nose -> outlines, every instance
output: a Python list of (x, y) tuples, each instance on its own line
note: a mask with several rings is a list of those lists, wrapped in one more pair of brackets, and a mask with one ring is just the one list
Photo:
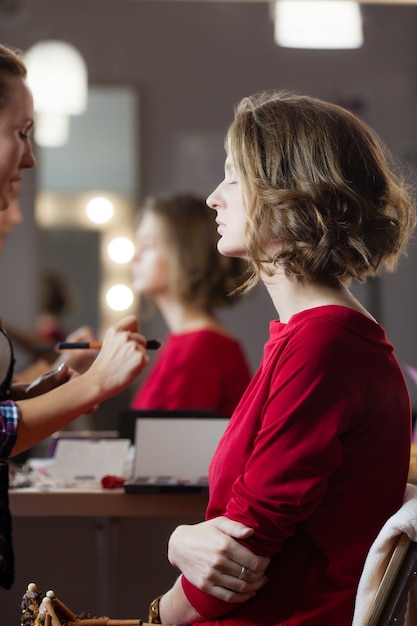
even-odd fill
[(32, 145), (30, 141), (27, 141), (27, 143), (23, 154), (22, 157), (20, 167), (21, 165), (21, 169), (33, 169), (36, 165), (36, 159), (33, 152)]
[(220, 186), (220, 185), (206, 198), (206, 203), (210, 208), (215, 210), (219, 205), (220, 207), (220, 199), (218, 191)]

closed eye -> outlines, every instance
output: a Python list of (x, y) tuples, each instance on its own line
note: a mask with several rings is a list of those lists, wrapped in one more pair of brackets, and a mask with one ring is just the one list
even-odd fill
[(34, 121), (30, 120), (28, 122), (24, 124), (24, 127), (19, 130), (19, 135), (22, 139), (29, 140), (31, 136), (31, 134), (33, 127), (33, 122)]

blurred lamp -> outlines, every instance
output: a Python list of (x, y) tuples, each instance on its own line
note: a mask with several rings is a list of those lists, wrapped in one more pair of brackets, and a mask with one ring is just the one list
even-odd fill
[(135, 251), (133, 242), (129, 238), (125, 237), (116, 237), (110, 241), (107, 250), (109, 258), (114, 262), (120, 264), (124, 264), (129, 262), (132, 260)]
[(134, 298), (133, 291), (126, 285), (122, 284), (118, 284), (112, 286), (107, 292), (106, 297), (106, 301), (109, 308), (115, 311), (122, 311), (126, 310), (133, 304)]
[(27, 69), (27, 83), (33, 94), (36, 117), (35, 132), (35, 139), (40, 145), (53, 146), (63, 145), (68, 138), (69, 126), (69, 115), (78, 115), (85, 111), (87, 104), (88, 83), (86, 65), (83, 58), (76, 48), (65, 42), (54, 40), (39, 41), (25, 53), (24, 58)]
[(92, 222), (96, 224), (104, 224), (110, 221), (114, 213), (114, 209), (113, 205), (111, 201), (104, 197), (93, 197), (88, 203), (86, 207), (86, 212), (88, 219)]
[(358, 48), (363, 45), (363, 35), (361, 14), (359, 4), (356, 0), (277, 0), (275, 4), (274, 31), (275, 42), (282, 47), (320, 49), (341, 49)]

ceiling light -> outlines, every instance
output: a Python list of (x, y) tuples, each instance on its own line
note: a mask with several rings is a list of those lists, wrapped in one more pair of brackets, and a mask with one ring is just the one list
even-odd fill
[(359, 48), (363, 43), (363, 36), (361, 14), (359, 4), (356, 0), (276, 0), (275, 5), (275, 29), (274, 34), (276, 43), (283, 47), (321, 49), (336, 49)]
[[(87, 69), (83, 58), (76, 48), (66, 42), (55, 40), (47, 40), (36, 43), (25, 53), (24, 58), (27, 69), (27, 83), (33, 94), (36, 117), (35, 130), (35, 140), (41, 145), (62, 145), (66, 140), (65, 134), (62, 133), (62, 127), (69, 124), (68, 115), (78, 115), (85, 111), (87, 104)], [(46, 133), (44, 129), (50, 115), (51, 129)], [(56, 124), (57, 115), (67, 119), (63, 122)], [(42, 129), (38, 134), (37, 129), (38, 124)], [(52, 130), (56, 129), (55, 136)]]

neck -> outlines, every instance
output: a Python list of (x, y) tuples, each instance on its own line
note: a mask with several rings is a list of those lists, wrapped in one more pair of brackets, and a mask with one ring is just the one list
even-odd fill
[(372, 319), (372, 317), (350, 292), (346, 286), (339, 281), (328, 282), (316, 281), (306, 281), (303, 283), (299, 283), (286, 277), (284, 273), (278, 272), (271, 277), (267, 276), (262, 277), (263, 282), (268, 292), (277, 311), (280, 321), (286, 324), (294, 314), (316, 307), (330, 305), (338, 305), (353, 309), (363, 314)]
[(202, 329), (213, 329), (222, 332), (226, 332), (215, 316), (193, 306), (168, 296), (164, 296), (155, 298), (155, 302), (170, 331), (174, 333), (179, 333)]

